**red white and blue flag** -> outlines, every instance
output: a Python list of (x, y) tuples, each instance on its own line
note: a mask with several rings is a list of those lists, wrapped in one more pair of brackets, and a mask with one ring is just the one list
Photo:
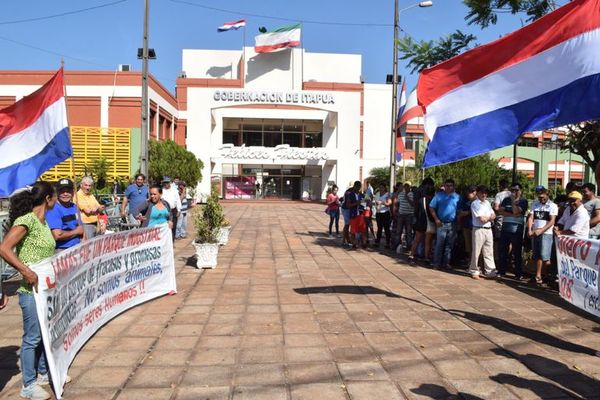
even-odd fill
[(245, 27), (247, 21), (243, 20), (238, 20), (240, 21), (232, 22), (227, 22), (222, 25), (223, 26), (218, 27), (218, 32), (222, 32), (232, 30), (236, 30), (242, 27)]
[(396, 163), (402, 160), (405, 148), (402, 136), (402, 131), (400, 121), (401, 117), (404, 113), (406, 106), (407, 102), (406, 93), (405, 82), (403, 82), (401, 91), (396, 123)]
[(35, 182), (43, 173), (57, 164), (72, 156), (72, 148), (70, 140), (63, 83), (63, 71), (61, 68), (51, 80), (39, 89), (10, 106), (0, 111), (0, 173), (0, 197), (7, 197), (15, 190)]
[(541, 130), (587, 120), (600, 118), (600, 15), (600, 0), (575, 0), (525, 27), (489, 44), (474, 49), (423, 71), (418, 80), (418, 101), (425, 109), (425, 130), (431, 139), (424, 161), (426, 167), (457, 161), (512, 144), (525, 132)]

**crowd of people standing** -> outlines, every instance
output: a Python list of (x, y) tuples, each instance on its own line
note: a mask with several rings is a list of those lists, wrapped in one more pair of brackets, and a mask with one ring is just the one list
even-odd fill
[[(406, 256), (410, 263), (427, 265), (437, 269), (466, 268), (472, 279), (506, 277), (518, 280), (524, 279), (524, 253), (529, 254), (535, 269), (529, 280), (532, 284), (554, 283), (556, 275), (554, 240), (557, 235), (571, 235), (582, 238), (598, 238), (600, 234), (600, 199), (596, 197), (596, 186), (591, 183), (580, 184), (568, 183), (565, 195), (556, 197), (552, 202), (548, 189), (542, 186), (535, 187), (535, 198), (529, 200), (524, 196), (522, 184), (501, 180), (492, 198), (492, 189), (482, 185), (466, 186), (459, 195), (454, 179), (446, 179), (440, 187), (430, 178), (425, 178), (417, 188), (410, 182), (398, 183), (390, 193), (384, 183), (374, 189), (368, 181), (356, 181), (340, 196), (338, 186), (333, 185), (328, 192), (326, 212), (329, 216), (329, 237), (333, 237), (333, 226), (338, 237), (342, 236), (342, 245), (352, 249), (378, 248), (385, 236), (384, 247)], [(339, 228), (340, 213), (343, 219), (342, 235)], [(373, 218), (377, 224), (375, 233), (373, 227)]]
[[(38, 276), (30, 266), (45, 259), (105, 232), (106, 228), (106, 206), (97, 200), (93, 192), (94, 180), (90, 177), (83, 177), (76, 192), (74, 182), (68, 178), (61, 179), (54, 185), (48, 182), (40, 181), (13, 194), (10, 198), (10, 205), (8, 229), (0, 246), (0, 256), (20, 273), (22, 278), (17, 292), (23, 318), (23, 334), (20, 358), (22, 381), (21, 397), (29, 399), (50, 399), (50, 393), (43, 387), (50, 384), (33, 291), (37, 289)], [(147, 186), (145, 176), (140, 173), (126, 190), (120, 207), (121, 215), (130, 229), (139, 226), (152, 226), (167, 223), (172, 230), (173, 239), (186, 236), (187, 211), (190, 203), (186, 190), (185, 182), (171, 181), (170, 177), (164, 177), (160, 185)], [(3, 292), (0, 310), (8, 304), (8, 296)], [(71, 381), (67, 375), (66, 383)]]

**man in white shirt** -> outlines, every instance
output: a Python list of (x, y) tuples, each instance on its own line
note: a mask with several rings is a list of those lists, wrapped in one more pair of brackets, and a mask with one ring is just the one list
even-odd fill
[(553, 243), (553, 238), (552, 227), (554, 226), (556, 218), (558, 214), (558, 206), (550, 200), (546, 189), (543, 187), (536, 187), (537, 199), (533, 203), (530, 214), (527, 220), (528, 235), (532, 241), (532, 258), (536, 264), (536, 276), (531, 279), (531, 283), (543, 284), (542, 274), (543, 268), (548, 269), (551, 264), (551, 258)]
[(496, 277), (496, 269), (494, 260), (493, 245), (492, 223), (496, 217), (495, 213), (487, 199), (488, 190), (486, 186), (481, 185), (476, 188), (476, 192), (477, 198), (471, 203), (472, 221), (473, 225), (472, 232), (472, 253), (469, 271), (473, 279), (479, 279), (480, 272), (478, 262), (480, 254), (483, 253), (485, 277)]
[(171, 210), (173, 225), (172, 232), (172, 236), (174, 242), (176, 235), (177, 219), (179, 216), (182, 208), (181, 201), (179, 193), (177, 186), (172, 185), (170, 177), (164, 176), (162, 182), (163, 190), (162, 195), (162, 199), (166, 201), (169, 205)]
[(577, 191), (572, 191), (568, 196), (567, 202), (569, 207), (566, 208), (562, 216), (558, 222), (559, 227), (555, 227), (554, 231), (556, 235), (569, 235), (585, 239), (589, 238), (589, 225), (590, 217), (582, 202), (583, 197), (581, 193)]

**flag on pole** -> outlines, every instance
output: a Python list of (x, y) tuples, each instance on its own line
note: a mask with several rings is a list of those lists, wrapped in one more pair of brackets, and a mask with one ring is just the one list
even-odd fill
[(243, 20), (238, 20), (240, 21), (232, 22), (227, 22), (222, 25), (223, 26), (218, 27), (218, 32), (222, 32), (232, 30), (236, 30), (242, 27), (245, 27), (247, 21)]
[(23, 98), (9, 107), (0, 110), (0, 172), (0, 197), (7, 197), (14, 191), (36, 181), (43, 173), (57, 164), (72, 156), (72, 147), (70, 142), (63, 83), (63, 69), (61, 68), (48, 82), (35, 92)]
[(406, 93), (405, 82), (403, 82), (401, 90), (400, 98), (397, 116), (396, 121), (396, 161), (398, 162), (402, 160), (404, 151), (405, 149), (399, 122), (404, 112), (407, 101), (406, 97)]
[(425, 109), (425, 129), (431, 140), (424, 161), (426, 167), (448, 163), (464, 159), (515, 143), (523, 132), (547, 129), (581, 121), (600, 118), (600, 6), (600, 0), (575, 0), (525, 27), (489, 44), (478, 47), (423, 71), (418, 81), (418, 101)]
[(400, 115), (399, 124), (401, 126), (407, 124), (409, 120), (419, 117), (423, 117), (423, 112), (422, 108), (418, 105), (417, 98), (417, 92), (416, 87), (409, 95), (406, 100), (406, 103), (403, 110), (402, 114)]
[(278, 28), (272, 31), (268, 31), (255, 37), (255, 51), (258, 53), (266, 53), (278, 51), (287, 48), (297, 47), (300, 46), (301, 28), (301, 24), (296, 24), (294, 25), (286, 26)]

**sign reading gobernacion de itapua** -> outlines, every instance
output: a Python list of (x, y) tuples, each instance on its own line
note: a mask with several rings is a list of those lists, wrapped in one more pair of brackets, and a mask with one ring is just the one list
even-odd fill
[(215, 101), (228, 102), (245, 102), (260, 103), (301, 104), (335, 104), (335, 98), (333, 94), (325, 92), (324, 93), (304, 92), (288, 92), (266, 91), (222, 90), (218, 90), (214, 92), (213, 98)]

